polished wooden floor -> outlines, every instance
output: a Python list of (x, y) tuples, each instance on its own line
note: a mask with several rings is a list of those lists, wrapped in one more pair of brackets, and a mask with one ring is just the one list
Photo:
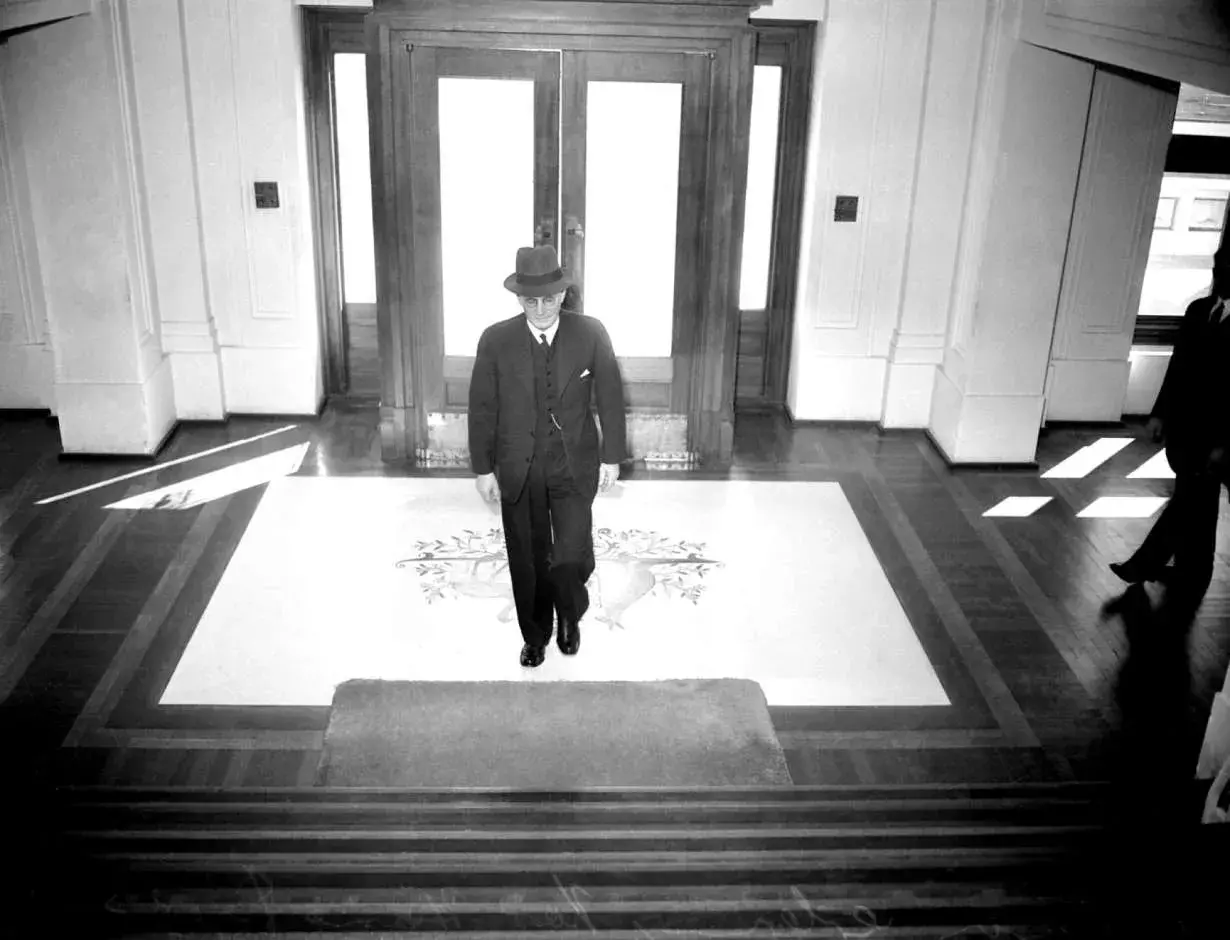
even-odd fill
[[(825, 814), (830, 799), (869, 833), (913, 814), (932, 828), (901, 830), (890, 852), (933, 851), (918, 884), (931, 884), (955, 863), (946, 839), (962, 839), (962, 865), (982, 865), (976, 828), (954, 837), (945, 820), (1014, 812), (1045, 821), (1053, 807), (1091, 799), (1102, 790), (1057, 791), (1047, 787), (1107, 787), (1137, 849), (1167, 837), (1169, 820), (1190, 821), (1200, 795), (1191, 778), (1209, 710), (1230, 661), (1224, 534), (1213, 584), (1197, 608), (1159, 590), (1123, 592), (1106, 563), (1126, 556), (1146, 533), (1150, 520), (1080, 520), (1077, 512), (1099, 495), (1167, 495), (1169, 482), (1127, 479), (1127, 474), (1155, 452), (1137, 426), (1045, 430), (1034, 468), (951, 470), (925, 434), (846, 425), (792, 426), (779, 416), (745, 414), (737, 423), (735, 464), (729, 473), (691, 476), (839, 481), (952, 703), (928, 708), (774, 708), (773, 718), (807, 813)], [(336, 401), (317, 419), (234, 418), (224, 425), (181, 425), (155, 460), (86, 460), (61, 458), (55, 423), (39, 415), (0, 414), (0, 724), (6, 809), (55, 815), (38, 796), (55, 787), (146, 787), (163, 803), (152, 823), (146, 790), (120, 790), (62, 814), (89, 820), (118, 839), (127, 825), (163, 827), (148, 839), (206, 839), (220, 809), (198, 801), (261, 788), (299, 787), (263, 826), (297, 826), (300, 818), (334, 818), (333, 794), (295, 811), (293, 801), (310, 799), (328, 710), (318, 708), (161, 708), (157, 700), (262, 496), (261, 486), (184, 511), (105, 511), (105, 504), (300, 442), (312, 442), (301, 475), (458, 475), (458, 471), (421, 471), (382, 463), (374, 406)], [(1106, 433), (1140, 438), (1084, 479), (1045, 481), (1039, 473)], [(1027, 519), (987, 519), (982, 511), (1009, 495), (1054, 497)], [(748, 838), (763, 841), (782, 824), (781, 796), (748, 794), (764, 819)], [(822, 874), (830, 892), (854, 892), (855, 848)], [(221, 889), (211, 881), (183, 888), (186, 910)], [(180, 463), (174, 461), (289, 425), (289, 431)], [(913, 886), (913, 915), (925, 920), (930, 888)], [(42, 506), (35, 501), (101, 482), (110, 484)], [(344, 891), (343, 869), (326, 880), (315, 896)], [(975, 917), (983, 887), (968, 888), (963, 916)], [(635, 479), (689, 476), (632, 468)], [(970, 785), (1037, 788), (975, 794)], [(818, 861), (799, 870), (820, 891)], [(192, 835), (193, 813), (203, 814), (203, 835)], [(173, 803), (198, 800), (182, 819)], [(898, 890), (889, 886), (881, 897), (888, 910)], [(621, 860), (610, 878), (630, 877)], [(463, 837), (472, 822), (458, 809)], [(34, 837), (31, 852), (51, 852)]]
[[(1140, 439), (1082, 480), (1043, 480), (1039, 473), (1105, 433), (1140, 435), (1139, 428), (1047, 430), (1041, 435), (1037, 468), (950, 470), (926, 434), (837, 425), (793, 427), (779, 416), (747, 415), (738, 420), (733, 478), (839, 480), (953, 703), (943, 708), (778, 708), (773, 715), (796, 783), (984, 782), (1109, 779), (1138, 753), (1186, 775), (1193, 768), (1213, 696), (1225, 677), (1230, 651), (1223, 535), (1213, 584), (1197, 610), (1168, 603), (1164, 590), (1126, 594), (1105, 565), (1129, 553), (1151, 521), (1077, 519), (1078, 510), (1099, 495), (1167, 494), (1170, 482), (1126, 479), (1157, 448)], [(454, 471), (418, 471), (381, 462), (374, 408), (339, 402), (308, 421), (237, 417), (224, 425), (182, 425), (154, 461), (64, 459), (52, 421), (31, 415), (0, 416), (0, 724), (9, 746), (54, 780), (138, 784), (289, 784), (311, 782), (326, 716), (324, 709), (159, 708), (156, 702), (262, 494), (263, 486), (183, 512), (107, 512), (103, 504), (305, 440), (313, 442), (301, 474), (414, 475)], [(1029, 519), (984, 519), (981, 512), (1007, 495), (1050, 495), (1055, 499)], [(40, 507), (36, 500), (151, 467), (167, 467)], [(174, 460), (290, 424), (296, 429), (183, 463)], [(632, 468), (634, 478), (679, 476)]]

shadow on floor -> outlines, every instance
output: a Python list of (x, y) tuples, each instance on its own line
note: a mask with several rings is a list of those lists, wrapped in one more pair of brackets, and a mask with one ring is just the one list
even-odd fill
[(1111, 791), (1110, 822), (1090, 879), (1107, 936), (1126, 936), (1161, 930), (1153, 936), (1203, 937), (1226, 916), (1224, 888), (1227, 831), (1199, 823), (1208, 784), (1192, 781), (1208, 715), (1198, 704), (1189, 653), (1200, 596), (1177, 585), (1167, 587), (1156, 603), (1142, 586), (1134, 585), (1104, 608), (1104, 615), (1120, 620), (1128, 648), (1113, 690), (1118, 720), (1106, 744)]

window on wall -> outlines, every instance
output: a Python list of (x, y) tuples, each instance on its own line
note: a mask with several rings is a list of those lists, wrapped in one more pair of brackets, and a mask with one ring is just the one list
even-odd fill
[(1168, 173), (1163, 180), (1138, 311), (1138, 319), (1150, 317), (1181, 317), (1192, 301), (1207, 294), (1210, 286), (1213, 255), (1221, 242), (1225, 225), (1227, 200), (1230, 195), (1230, 177), (1219, 178)]
[(1152, 236), (1133, 338), (1136, 345), (1173, 345), (1182, 317), (1191, 301), (1209, 294), (1214, 253), (1226, 238), (1227, 209), (1230, 200), (1230, 108), (1230, 97), (1220, 96), (1189, 86), (1182, 85), (1173, 133), (1155, 214)]

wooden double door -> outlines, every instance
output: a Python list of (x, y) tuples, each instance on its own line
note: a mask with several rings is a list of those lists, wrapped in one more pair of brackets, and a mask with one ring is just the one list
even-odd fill
[(642, 29), (645, 35), (602, 36), (577, 24), (556, 24), (553, 33), (398, 30), (398, 19), (369, 18), (369, 41), (381, 54), (369, 57), (369, 88), (379, 92), (373, 114), (378, 146), (373, 157), (382, 305), (379, 313), (383, 363), (382, 426), (385, 448), (428, 464), (465, 464), (468, 387), (477, 340), (488, 324), (520, 313), (516, 298), (502, 286), (522, 245), (551, 244), (578, 289), (583, 312), (604, 322), (622, 366), (632, 455), (667, 464), (720, 463), (729, 458), (737, 322), (732, 316), (743, 191), (736, 126), (749, 104), (732, 71), (751, 68), (752, 36), (745, 23), (691, 37), (687, 28)]

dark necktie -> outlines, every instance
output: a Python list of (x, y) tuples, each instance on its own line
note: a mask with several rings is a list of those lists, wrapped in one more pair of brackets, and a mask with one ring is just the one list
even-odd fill
[(1212, 308), (1210, 315), (1210, 321), (1211, 325), (1216, 326), (1220, 325), (1224, 316), (1225, 304), (1225, 300), (1219, 300)]
[(540, 344), (545, 352), (549, 352), (550, 348), (550, 344), (547, 339), (545, 333), (540, 333)]

